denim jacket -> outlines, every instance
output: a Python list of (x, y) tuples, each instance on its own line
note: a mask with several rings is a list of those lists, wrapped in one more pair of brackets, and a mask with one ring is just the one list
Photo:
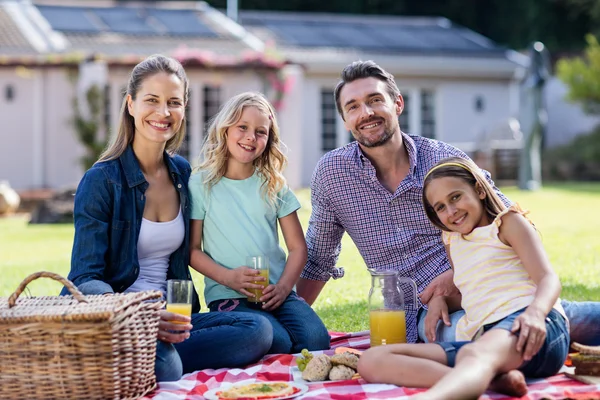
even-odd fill
[[(97, 163), (84, 174), (75, 195), (74, 215), (75, 233), (71, 262), (71, 270), (68, 277), (84, 294), (97, 294), (122, 292), (134, 283), (139, 274), (139, 264), (137, 246), (145, 204), (145, 192), (148, 186), (132, 148), (128, 146), (125, 152), (117, 159)], [(191, 171), (190, 165), (184, 158), (176, 155), (172, 157), (165, 153), (164, 158), (174, 185), (178, 193), (185, 225), (185, 238), (182, 244), (170, 257), (167, 279), (191, 279), (189, 268), (189, 238), (190, 210), (188, 184)], [(197, 293), (193, 290), (193, 311), (198, 312), (200, 308)], [(61, 294), (69, 294), (64, 287)]]

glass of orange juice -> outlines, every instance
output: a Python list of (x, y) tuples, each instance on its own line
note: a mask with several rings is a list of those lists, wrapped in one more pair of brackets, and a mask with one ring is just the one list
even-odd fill
[(248, 297), (248, 301), (254, 303), (260, 303), (260, 298), (262, 297), (264, 288), (269, 285), (269, 262), (268, 257), (261, 255), (259, 256), (249, 256), (246, 260), (246, 264), (249, 268), (254, 269), (259, 271), (259, 276), (265, 277), (265, 281), (255, 281), (252, 283), (264, 286), (259, 289), (248, 289), (249, 292), (253, 294), (251, 297)]
[[(167, 304), (166, 309), (167, 311), (191, 317), (192, 301), (192, 294), (193, 286), (191, 280), (177, 280), (173, 279), (167, 281)], [(180, 322), (172, 321), (176, 323), (187, 324), (184, 322)]]

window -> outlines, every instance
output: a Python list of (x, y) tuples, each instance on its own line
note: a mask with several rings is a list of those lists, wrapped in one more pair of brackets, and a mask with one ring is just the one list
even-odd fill
[(428, 138), (435, 138), (435, 96), (433, 90), (421, 90), (421, 135)]
[(220, 99), (221, 97), (221, 90), (220, 86), (205, 85), (203, 89), (203, 95), (204, 100), (203, 107), (203, 112), (204, 118), (203, 122), (204, 126), (203, 133), (203, 138), (208, 128), (208, 125), (214, 115), (216, 115), (221, 105)]
[(402, 95), (404, 102), (404, 107), (402, 113), (398, 117), (399, 124), (402, 132), (411, 133), (410, 126), (410, 97), (407, 93)]
[(335, 149), (337, 147), (336, 134), (336, 121), (337, 117), (336, 112), (336, 108), (333, 91), (326, 89), (321, 89), (321, 121), (322, 151), (325, 152)]

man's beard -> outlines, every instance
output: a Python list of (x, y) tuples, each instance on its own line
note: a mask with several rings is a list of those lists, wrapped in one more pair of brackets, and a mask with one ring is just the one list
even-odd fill
[(381, 146), (385, 144), (394, 136), (395, 132), (394, 129), (384, 125), (384, 130), (382, 135), (380, 136), (374, 141), (369, 140), (358, 131), (353, 129), (351, 132), (355, 140), (362, 145), (367, 148), (372, 148)]

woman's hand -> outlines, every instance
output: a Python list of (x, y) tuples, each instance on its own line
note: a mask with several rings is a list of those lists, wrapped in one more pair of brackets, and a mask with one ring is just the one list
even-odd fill
[(534, 307), (530, 306), (520, 315), (514, 321), (511, 331), (513, 333), (518, 334), (518, 340), (516, 346), (517, 351), (523, 354), (523, 359), (528, 362), (540, 350), (546, 339), (546, 334), (545, 313)]
[(165, 310), (160, 310), (159, 315), (160, 317), (158, 335), (159, 340), (169, 343), (180, 343), (189, 338), (190, 334), (189, 332), (192, 328), (190, 317), (175, 313), (169, 312)]
[(279, 307), (285, 300), (291, 292), (291, 288), (289, 288), (280, 283), (276, 284), (272, 284), (266, 287), (263, 291), (263, 295), (260, 299), (260, 301), (265, 303), (262, 308), (267, 311), (271, 311)]
[(438, 322), (441, 318), (446, 326), (451, 326), (449, 315), (447, 302), (444, 296), (435, 296), (429, 301), (428, 306), (427, 313), (425, 317), (425, 334), (429, 342), (435, 342), (436, 338), (436, 330)]
[(256, 281), (264, 281), (265, 277), (259, 275), (260, 271), (245, 266), (241, 266), (234, 269), (228, 270), (224, 283), (228, 287), (248, 297), (252, 297), (255, 295), (246, 289), (262, 289), (264, 286), (253, 283)]

